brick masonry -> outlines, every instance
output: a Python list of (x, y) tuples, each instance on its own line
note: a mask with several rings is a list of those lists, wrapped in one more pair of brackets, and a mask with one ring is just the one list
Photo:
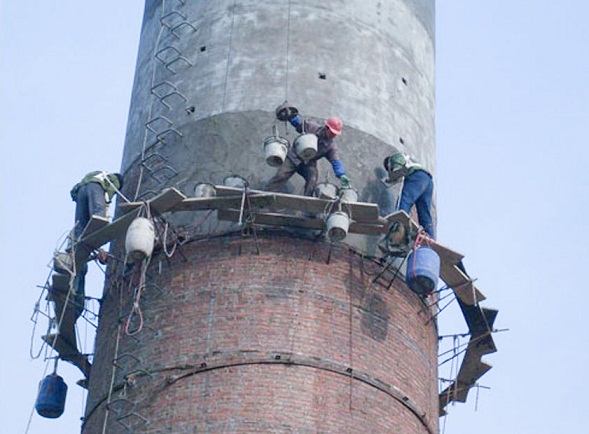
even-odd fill
[[(222, 237), (187, 244), (170, 260), (157, 256), (151, 260), (146, 287), (139, 302), (144, 326), (135, 336), (128, 336), (119, 318), (127, 318), (133, 305), (134, 271), (129, 269), (124, 282), (120, 270), (111, 269), (102, 308), (83, 434), (102, 433), (117, 341), (118, 355), (106, 433), (140, 432), (145, 433), (360, 433), (438, 433), (437, 349), (437, 328), (422, 300), (398, 278), (390, 289), (371, 281), (382, 267), (342, 247), (285, 235), (266, 235), (259, 238), (259, 256), (252, 238)], [(139, 325), (137, 310), (131, 325)]]

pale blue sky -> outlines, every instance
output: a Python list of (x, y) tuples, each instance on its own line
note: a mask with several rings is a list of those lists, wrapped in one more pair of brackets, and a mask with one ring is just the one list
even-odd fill
[[(446, 434), (478, 434), (515, 433), (554, 434), (586, 432), (585, 409), (589, 405), (587, 369), (589, 362), (585, 297), (588, 263), (584, 239), (589, 209), (589, 145), (589, 42), (589, 2), (582, 0), (494, 0), (445, 0), (437, 2), (437, 188), (439, 241), (465, 254), (465, 264), (488, 299), (483, 305), (500, 309), (496, 327), (511, 330), (494, 336), (499, 352), (485, 359), (495, 366), (480, 382), (492, 390), (481, 389), (476, 412), (474, 391), (466, 404), (450, 406), (450, 415), (439, 424)], [(74, 206), (67, 192), (85, 172), (95, 169), (119, 170), (144, 0), (58, 1), (4, 0), (0, 5), (0, 173), (2, 250), (0, 264), (3, 281), (0, 297), (0, 434), (24, 433), (45, 366), (41, 360), (30, 361), (31, 312), (49, 272), (48, 263), (58, 241), (72, 223)], [(75, 369), (61, 363), (59, 371), (69, 385), (66, 413), (56, 421), (33, 417), (29, 433), (78, 433), (84, 398), (75, 382), (80, 377)], [(450, 308), (442, 316), (442, 333), (463, 332), (467, 330), (458, 312)], [(101, 294), (100, 272), (92, 270), (94, 294)]]

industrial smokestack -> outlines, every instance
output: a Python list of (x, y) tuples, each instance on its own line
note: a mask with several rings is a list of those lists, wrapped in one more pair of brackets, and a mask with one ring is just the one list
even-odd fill
[[(419, 297), (391, 275), (383, 287), (382, 265), (366, 258), (378, 255), (374, 236), (353, 235), (334, 246), (302, 230), (260, 231), (249, 237), (234, 232), (242, 227), (221, 221), (209, 211), (193, 211), (168, 214), (166, 220), (183, 245), (174, 253), (161, 251), (143, 264), (110, 266), (101, 313), (83, 433), (165, 432), (380, 432), (433, 433), (438, 432), (437, 327)], [(170, 186), (191, 197), (201, 182), (220, 186), (227, 177), (242, 177), (250, 188), (263, 190), (276, 169), (266, 164), (262, 145), (277, 124), (279, 133), (292, 142), (295, 130), (275, 119), (275, 108), (286, 100), (304, 116), (323, 120), (335, 114), (344, 121), (343, 133), (338, 139), (340, 154), (360, 201), (377, 203), (384, 215), (392, 210), (395, 197), (381, 184), (383, 158), (396, 150), (406, 151), (434, 174), (434, 0), (345, 1), (222, 1), (147, 0), (122, 166), (126, 196), (137, 201), (147, 200)], [(319, 180), (334, 180), (330, 167), (321, 161)], [(302, 195), (302, 181), (293, 177), (289, 192)], [(120, 241), (113, 249), (123, 250)]]

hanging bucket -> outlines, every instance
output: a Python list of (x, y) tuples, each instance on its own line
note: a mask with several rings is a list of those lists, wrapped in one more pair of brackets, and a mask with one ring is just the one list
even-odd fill
[(216, 195), (216, 191), (213, 185), (208, 183), (197, 183), (194, 189), (194, 197), (199, 198), (208, 198), (213, 197)]
[(45, 377), (39, 384), (38, 395), (35, 404), (35, 409), (40, 416), (47, 418), (57, 418), (62, 415), (64, 411), (67, 391), (67, 386), (62, 378), (56, 374), (52, 374)]
[(135, 260), (141, 260), (152, 255), (154, 246), (155, 234), (153, 223), (148, 219), (144, 217), (138, 217), (132, 222), (127, 231), (125, 243), (125, 246), (128, 256)]
[(72, 255), (68, 253), (64, 252), (55, 252), (53, 260), (53, 267), (56, 272), (63, 274), (70, 274), (73, 270), (73, 266)]
[(327, 234), (328, 238), (332, 241), (342, 241), (347, 235), (348, 230), (350, 221), (349, 217), (346, 213), (338, 211), (330, 214), (327, 220)]
[(337, 196), (337, 189), (336, 185), (326, 182), (322, 183), (317, 183), (313, 191), (313, 195), (318, 198), (325, 199), (329, 199), (334, 200)]
[(288, 151), (289, 143), (286, 139), (278, 136), (272, 136), (265, 139), (264, 146), (266, 162), (269, 166), (273, 167), (277, 167), (281, 166), (284, 162)]
[(406, 282), (412, 291), (422, 296), (427, 295), (436, 289), (440, 270), (440, 259), (437, 253), (429, 247), (422, 246), (411, 252), (408, 257), (407, 263)]
[(358, 195), (357, 191), (352, 188), (343, 188), (339, 190), (339, 194), (343, 202), (353, 203), (358, 201)]
[(317, 152), (318, 139), (316, 135), (309, 133), (299, 135), (295, 140), (294, 143), (295, 152), (301, 159), (305, 160), (309, 160), (315, 157)]

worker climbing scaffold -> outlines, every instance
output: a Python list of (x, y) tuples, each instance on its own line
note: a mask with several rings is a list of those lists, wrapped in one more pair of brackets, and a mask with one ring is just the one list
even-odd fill
[(123, 185), (123, 180), (121, 174), (99, 171), (94, 171), (89, 173), (70, 190), (71, 199), (76, 202), (75, 223), (69, 237), (69, 244), (64, 252), (55, 253), (53, 283), (50, 290), (49, 299), (55, 302), (55, 309), (59, 330), (58, 334), (44, 337), (48, 344), (55, 348), (61, 358), (72, 363), (82, 371), (86, 378), (89, 377), (91, 365), (87, 357), (78, 351), (75, 329), (75, 324), (85, 309), (85, 276), (87, 272), (87, 260), (98, 259), (102, 264), (106, 264), (107, 258), (106, 252), (100, 248), (97, 252), (84, 246), (82, 241), (87, 232), (92, 232), (88, 228), (94, 219), (105, 224), (109, 222), (106, 218), (107, 207)]

